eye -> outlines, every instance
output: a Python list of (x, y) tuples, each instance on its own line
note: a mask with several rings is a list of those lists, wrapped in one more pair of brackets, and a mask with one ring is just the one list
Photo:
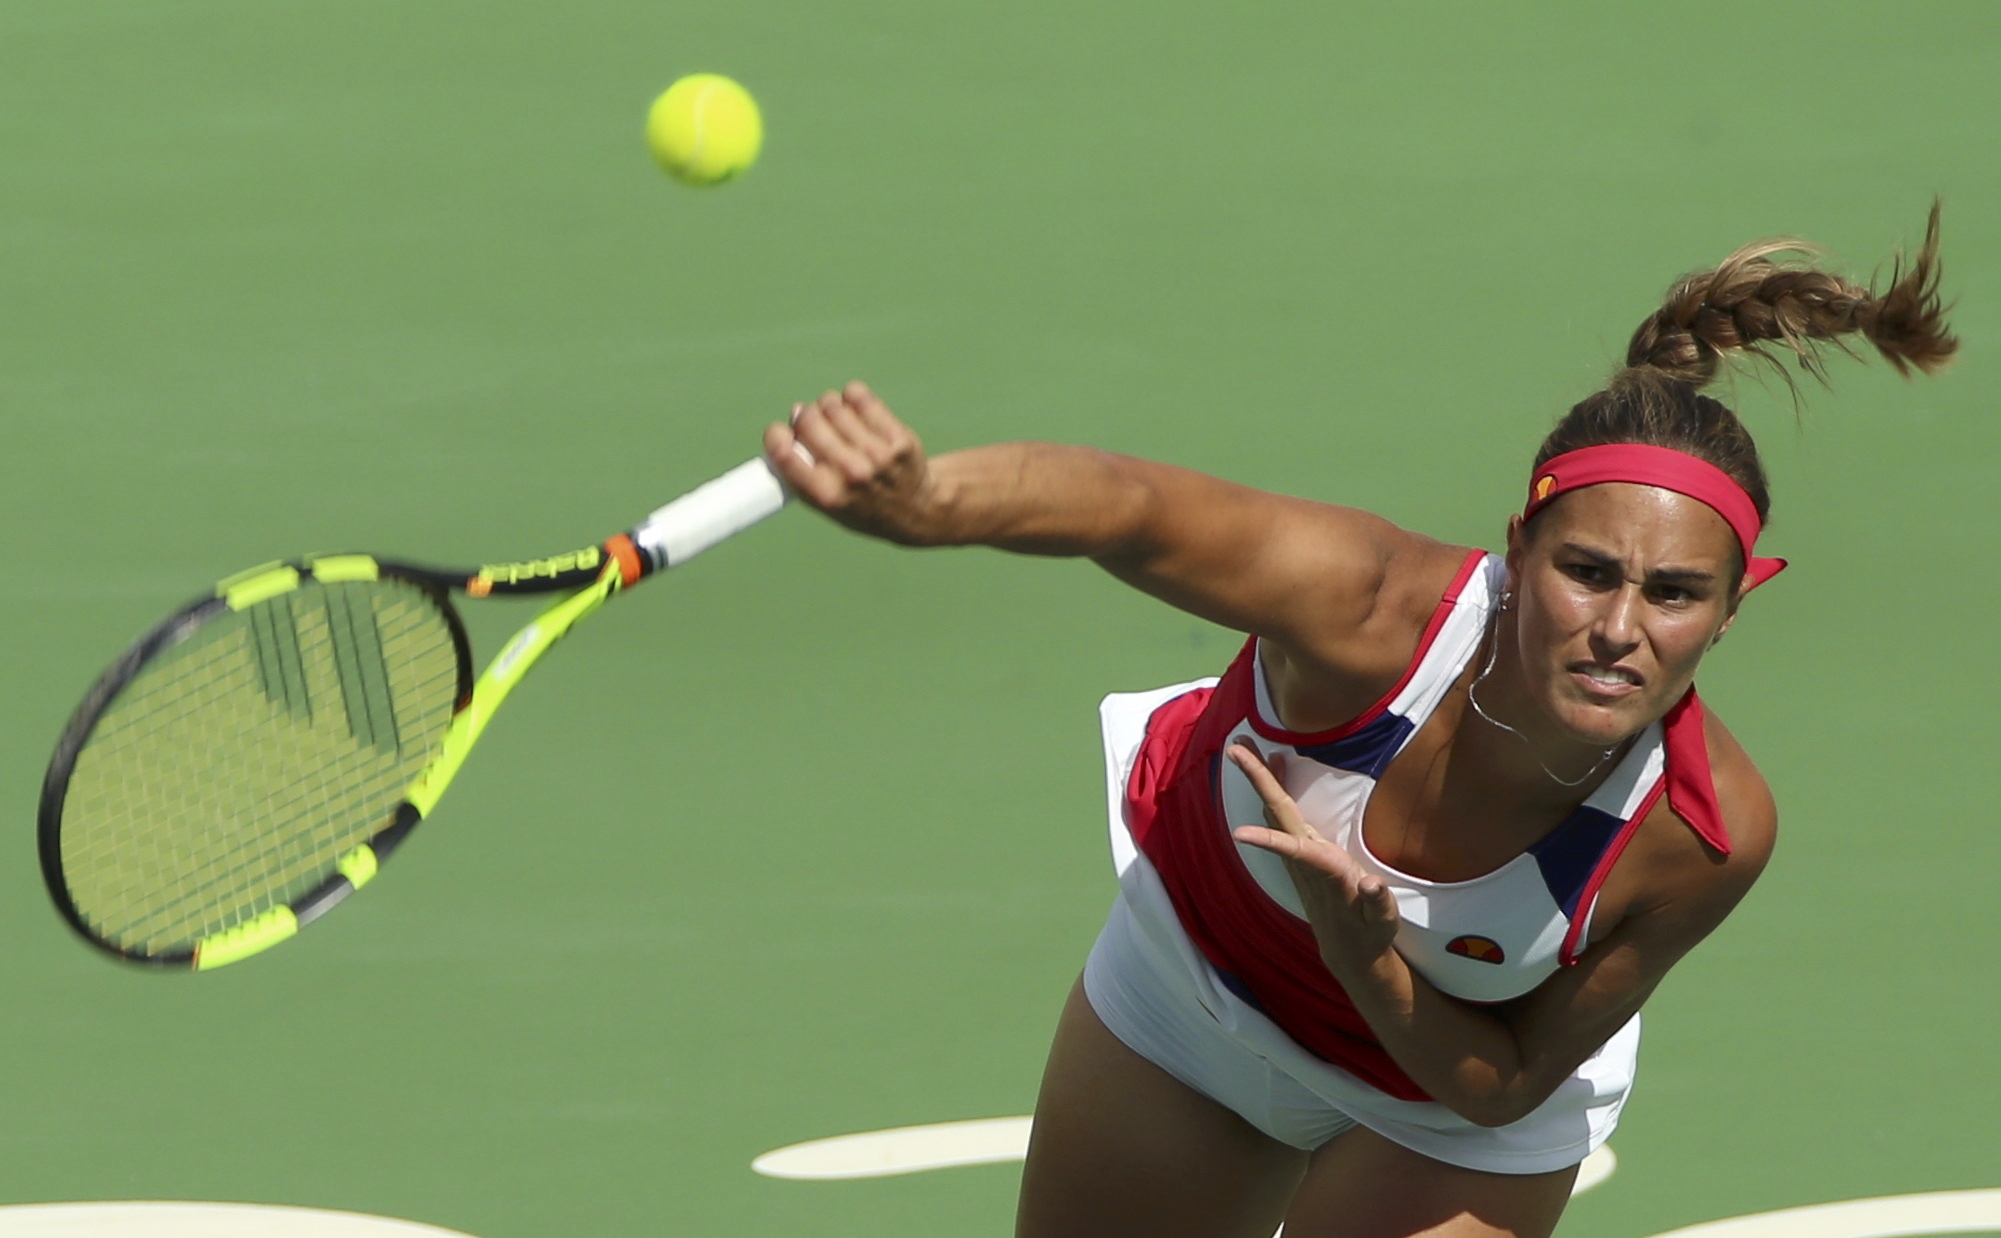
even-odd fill
[(1561, 570), (1573, 579), (1588, 585), (1598, 585), (1607, 583), (1611, 576), (1610, 570), (1603, 565), (1586, 561), (1574, 561), (1561, 565)]
[(1674, 584), (1662, 583), (1653, 586), (1647, 591), (1657, 605), (1673, 609), (1681, 609), (1697, 605), (1706, 600), (1707, 594), (1696, 588)]

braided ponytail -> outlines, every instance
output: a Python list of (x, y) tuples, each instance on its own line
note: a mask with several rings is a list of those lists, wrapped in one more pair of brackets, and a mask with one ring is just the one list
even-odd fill
[(1807, 372), (1825, 383), (1823, 343), (1856, 355), (1844, 337), (1859, 334), (1902, 374), (1935, 372), (1949, 363), (1959, 343), (1945, 326), (1939, 291), (1939, 203), (1933, 202), (1924, 243), (1906, 271), (1901, 256), (1892, 268), (1890, 287), (1881, 295), (1816, 266), (1814, 247), (1792, 239), (1760, 241), (1734, 252), (1715, 269), (1687, 275), (1671, 288), (1659, 309), (1639, 326), (1629, 344), (1625, 365), (1603, 390), (1574, 406), (1543, 441), (1534, 467), (1568, 451), (1610, 443), (1641, 443), (1683, 451), (1723, 469), (1752, 496), (1762, 520), (1769, 516), (1769, 491), (1754, 441), (1732, 410), (1699, 391), (1716, 378), (1725, 360), (1741, 356), (1769, 363), (1793, 383), (1775, 348), (1784, 350)]
[(1630, 367), (1651, 367), (1700, 389), (1715, 377), (1725, 354), (1739, 352), (1779, 365), (1765, 342), (1775, 342), (1790, 351), (1805, 370), (1824, 380), (1825, 370), (1816, 346), (1827, 341), (1853, 354), (1841, 337), (1859, 332), (1901, 373), (1937, 371), (1950, 359), (1958, 343), (1944, 327), (1938, 289), (1939, 204), (1933, 203), (1925, 242), (1907, 274), (1897, 262), (1890, 290), (1881, 297), (1841, 277), (1818, 269), (1811, 261), (1774, 261), (1774, 254), (1799, 253), (1810, 259), (1819, 252), (1807, 243), (1786, 239), (1763, 241), (1736, 251), (1714, 270), (1685, 276), (1669, 291), (1662, 307), (1642, 324), (1630, 341), (1626, 363)]

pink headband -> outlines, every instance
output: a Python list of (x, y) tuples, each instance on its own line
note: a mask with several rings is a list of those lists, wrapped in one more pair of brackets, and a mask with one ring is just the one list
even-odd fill
[(1584, 487), (1613, 481), (1657, 486), (1692, 497), (1716, 510), (1732, 528), (1740, 544), (1749, 578), (1744, 591), (1760, 586), (1786, 567), (1786, 559), (1755, 557), (1752, 552), (1762, 526), (1754, 501), (1742, 487), (1718, 467), (1684, 452), (1644, 444), (1614, 444), (1584, 448), (1557, 456), (1535, 472), (1523, 517), (1525, 521), (1561, 494)]

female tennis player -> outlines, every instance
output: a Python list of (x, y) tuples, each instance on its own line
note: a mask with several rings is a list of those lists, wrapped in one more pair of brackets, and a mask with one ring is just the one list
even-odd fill
[(1549, 1235), (1583, 1158), (1610, 1135), (1633, 1079), (1640, 1008), (1666, 972), (1736, 906), (1771, 855), (1777, 816), (1766, 782), (1692, 686), (1701, 658), (1734, 624), (1744, 597), (1784, 566), (1754, 553), (1770, 502), (1754, 442), (1731, 410), (1701, 392), (1733, 354), (1787, 352), (1817, 376), (1817, 347), (1857, 333), (1901, 371), (1939, 369), (1957, 348), (1941, 317), (1935, 207), (1923, 249), (1882, 295), (1819, 269), (1786, 242), (1755, 244), (1677, 283), (1633, 335), (1623, 369), (1561, 419), (1537, 452), (1500, 556), (1435, 541), (1358, 510), (1260, 492), (1185, 470), (1083, 448), (1019, 442), (927, 458), (917, 438), (862, 384), (826, 394), (765, 434), (770, 460), (801, 497), (850, 528), (908, 546), (985, 545), (1028, 554), (1082, 556), (1168, 604), (1250, 635), (1222, 678), (1108, 699), (1103, 707), (1120, 896), (1059, 1022), (1037, 1106), (1016, 1224), (1023, 1238), (1235, 1238), (1439, 1235)]

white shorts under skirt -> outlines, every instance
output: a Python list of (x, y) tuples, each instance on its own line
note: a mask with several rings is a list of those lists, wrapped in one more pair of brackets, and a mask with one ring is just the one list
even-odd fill
[(1641, 1027), (1636, 1015), (1532, 1113), (1507, 1127), (1487, 1128), (1471, 1123), (1440, 1103), (1397, 1100), (1304, 1049), (1261, 1012), (1231, 991), (1182, 930), (1158, 874), (1130, 840), (1124, 819), (1122, 790), (1147, 715), (1178, 689), (1108, 698), (1103, 708), (1112, 812), (1112, 845), (1122, 891), (1085, 967), (1084, 988), (1096, 1015), (1122, 1042), (1184, 1083), (1228, 1108), (1271, 1137), (1301, 1149), (1314, 1149), (1358, 1124), (1433, 1159), (1476, 1170), (1514, 1174), (1548, 1173), (1575, 1165), (1609, 1138), (1633, 1083)]

